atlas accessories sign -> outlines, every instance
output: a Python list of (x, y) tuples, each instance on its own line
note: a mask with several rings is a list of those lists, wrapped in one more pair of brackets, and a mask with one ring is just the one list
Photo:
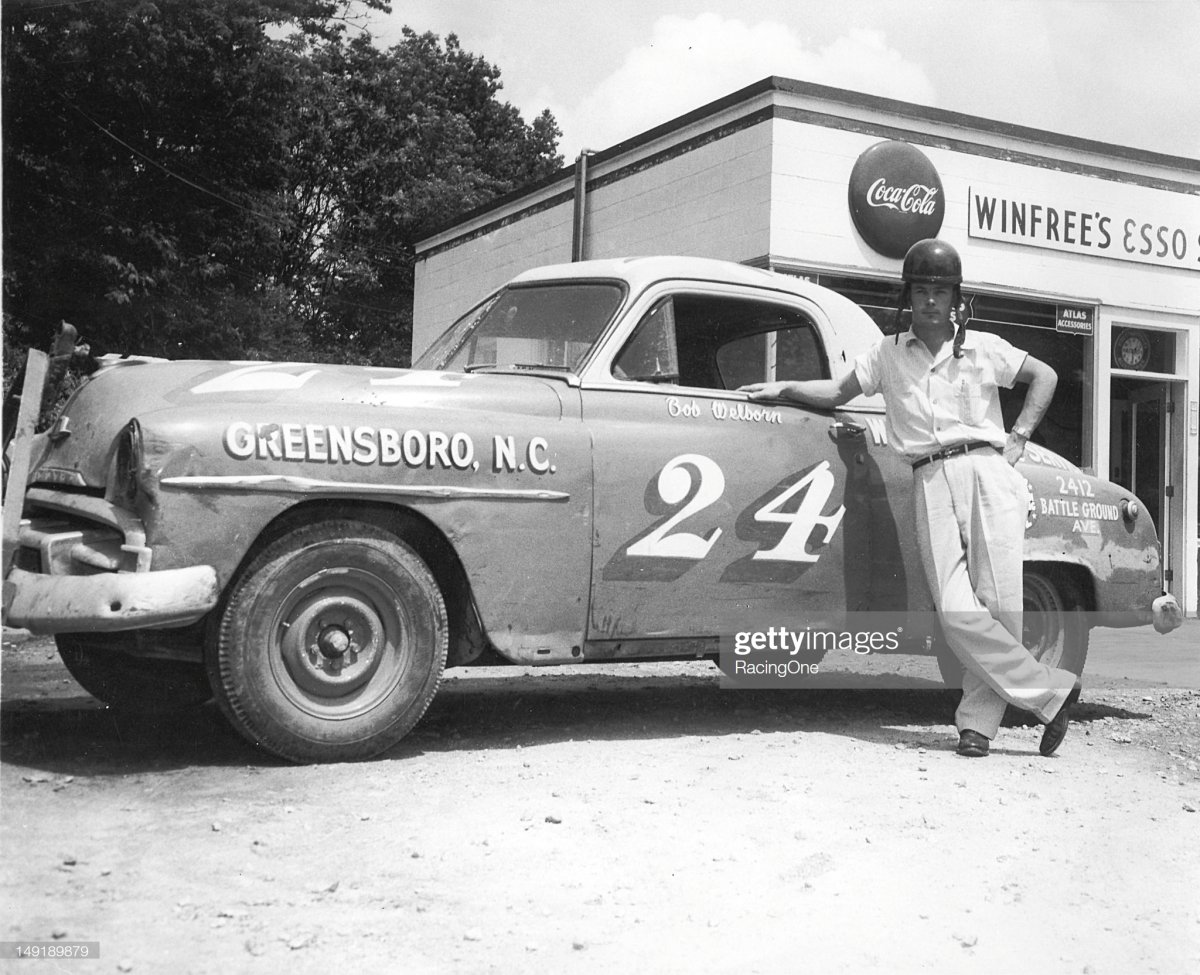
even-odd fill
[(1072, 305), (1058, 304), (1056, 308), (1056, 323), (1055, 328), (1057, 332), (1091, 337), (1094, 333), (1095, 313), (1095, 306)]
[(944, 218), (945, 202), (941, 180), (931, 161), (915, 147), (899, 141), (889, 141), (874, 144), (858, 158), (851, 172), (848, 191), (849, 208), (856, 230), (873, 250), (888, 257), (903, 258), (913, 243), (923, 239), (937, 236)]

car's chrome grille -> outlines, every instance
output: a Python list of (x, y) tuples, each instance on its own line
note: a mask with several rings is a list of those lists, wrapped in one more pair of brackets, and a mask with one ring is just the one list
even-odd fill
[(52, 575), (74, 575), (105, 571), (119, 571), (124, 568), (123, 537), (116, 529), (100, 526), (79, 527), (66, 520), (37, 518), (22, 521), (19, 540), (23, 549), (37, 553), (34, 561), (37, 571)]
[(150, 569), (151, 552), (145, 543), (145, 533), (141, 522), (133, 515), (94, 496), (44, 488), (30, 488), (26, 496), (25, 517), (21, 523), (19, 542), (21, 549), (19, 563), (27, 569), (51, 575), (83, 575), (104, 572), (144, 572)]

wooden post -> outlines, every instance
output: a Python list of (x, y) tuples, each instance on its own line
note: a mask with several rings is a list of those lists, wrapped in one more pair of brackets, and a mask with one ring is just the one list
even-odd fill
[[(19, 410), (13, 437), (9, 449), (10, 464), (3, 500), (3, 577), (7, 579), (17, 548), (26, 486), (29, 470), (33, 437), (41, 408), (42, 396), (49, 360), (47, 354), (37, 350), (29, 350)], [(6, 581), (3, 600), (6, 609), (10, 599)]]

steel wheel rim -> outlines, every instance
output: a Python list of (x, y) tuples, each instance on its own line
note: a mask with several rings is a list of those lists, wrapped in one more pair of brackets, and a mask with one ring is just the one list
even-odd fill
[(1024, 644), (1039, 661), (1050, 667), (1058, 667), (1065, 650), (1065, 607), (1060, 596), (1050, 583), (1039, 577), (1026, 577), (1024, 587), (1022, 635)]
[(409, 639), (413, 629), (400, 593), (374, 573), (361, 568), (341, 567), (319, 570), (299, 582), (284, 599), (274, 619), (269, 657), (273, 681), (291, 704), (306, 714), (324, 720), (350, 719), (365, 714), (385, 701), (404, 677), (410, 665)]

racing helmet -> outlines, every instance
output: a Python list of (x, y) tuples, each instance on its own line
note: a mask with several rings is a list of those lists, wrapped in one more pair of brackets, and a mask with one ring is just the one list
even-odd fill
[(950, 245), (936, 238), (928, 238), (915, 242), (908, 250), (903, 261), (902, 272), (903, 285), (899, 298), (894, 323), (895, 331), (899, 332), (901, 313), (911, 305), (912, 284), (947, 284), (953, 286), (952, 319), (956, 326), (953, 348), (955, 358), (960, 358), (968, 314), (961, 294), (962, 270), (961, 260), (956, 250)]
[(920, 283), (949, 284), (960, 285), (962, 281), (962, 267), (959, 255), (949, 244), (935, 238), (928, 238), (916, 242), (909, 248), (904, 259), (902, 275), (905, 284)]

